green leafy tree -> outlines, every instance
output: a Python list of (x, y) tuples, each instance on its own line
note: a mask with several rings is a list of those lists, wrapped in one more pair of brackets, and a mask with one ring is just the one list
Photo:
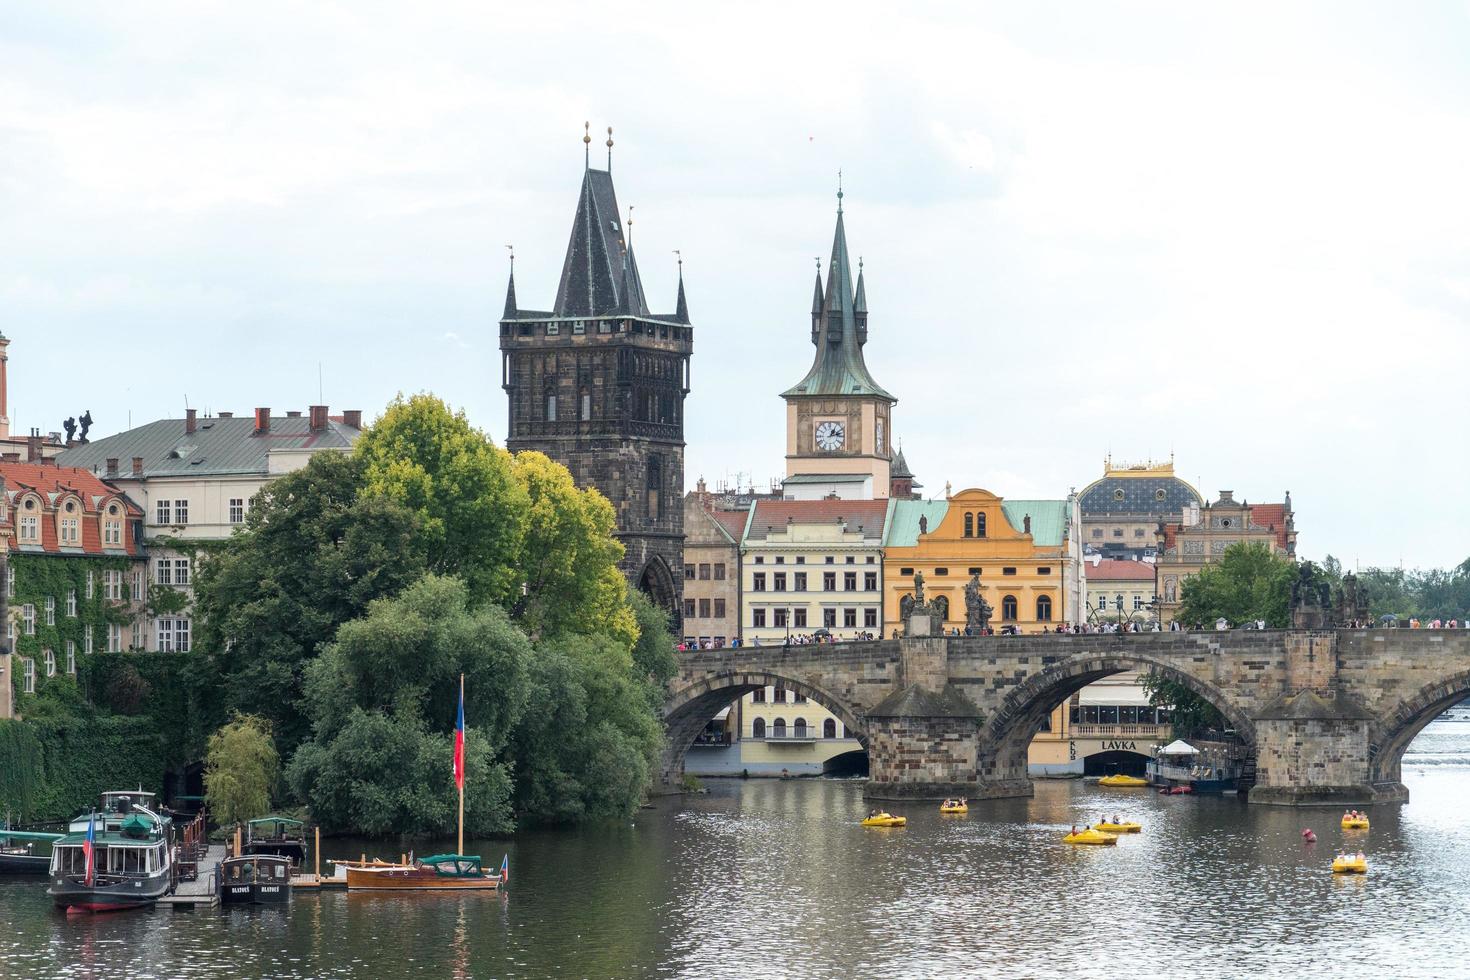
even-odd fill
[(1170, 708), (1174, 736), (1182, 738), (1189, 738), (1202, 731), (1213, 729), (1222, 729), (1226, 726), (1223, 716), (1213, 704), (1183, 684), (1167, 679), (1160, 675), (1150, 672), (1141, 677), (1141, 683), (1149, 697), (1151, 706)]
[(485, 598), (509, 608), (519, 596), (522, 577), (518, 567), (527, 526), (528, 501), (525, 489), (516, 477), (511, 456), (465, 418), (429, 394), (396, 399), (381, 418), (358, 440), (355, 455), (364, 465), (364, 496), (382, 496), (408, 509), (418, 520), (416, 545), (423, 549), (429, 571), (461, 577), (475, 601)]
[(675, 654), (676, 641), (670, 630), (668, 613), (639, 591), (630, 588), (627, 595), (638, 626), (638, 638), (632, 652), (635, 675), (648, 681), (660, 694), (678, 671), (678, 662)]
[(1264, 619), (1269, 628), (1287, 628), (1290, 624), (1290, 606), (1291, 586), (1296, 574), (1296, 563), (1276, 555), (1265, 544), (1241, 542), (1229, 547), (1218, 563), (1207, 566), (1183, 582), (1180, 608), (1175, 618), (1185, 623), (1210, 625), (1222, 617), (1232, 624)]
[(538, 452), (522, 452), (514, 458), (514, 472), (529, 501), (519, 565), (525, 593), (520, 619), (531, 638), (569, 633), (611, 635), (631, 648), (638, 636), (638, 623), (627, 601), (627, 581), (617, 567), (625, 549), (613, 536), (616, 516), (610, 503), (596, 489), (578, 490), (567, 468)]
[(373, 602), (365, 616), (345, 624), (308, 670), (305, 699), (313, 734), (291, 761), (287, 775), (294, 791), (309, 803), (325, 830), (370, 833), (435, 833), (454, 829), (455, 792), (449, 759), (462, 673), (465, 677), (467, 742), (466, 829), (479, 834), (511, 828), (509, 736), (524, 710), (528, 668), (533, 659), (530, 643), (499, 606), (471, 606), (468, 587), (457, 579), (430, 575), (405, 590), (400, 597)]
[(204, 775), (205, 792), (212, 813), (220, 823), (229, 824), (258, 817), (266, 813), (270, 804), (270, 794), (278, 776), (279, 758), (272, 740), (269, 722), (261, 717), (237, 714), (209, 738)]
[[(418, 518), (399, 503), (363, 493), (366, 462), (342, 453), (317, 453), (305, 468), (272, 481), (255, 499), (244, 528), (203, 561), (194, 591), (200, 650), (207, 651), (222, 708), (257, 714), (269, 720), (287, 753), (308, 733), (299, 705), (304, 668), (342, 624), (362, 614), (374, 599), (395, 594), (422, 575), (427, 562), (417, 534)], [(201, 671), (199, 690), (210, 690), (211, 679)]]

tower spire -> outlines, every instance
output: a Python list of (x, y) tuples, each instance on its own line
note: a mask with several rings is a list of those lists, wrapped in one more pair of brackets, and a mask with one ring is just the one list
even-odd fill
[(610, 175), (611, 172), (611, 155), (614, 142), (612, 136), (613, 130), (610, 125), (607, 129), (607, 138), (606, 142), (607, 150), (607, 170)]
[(517, 316), (518, 310), (515, 291), (514, 274), (514, 253), (512, 245), (507, 244), (506, 247), (509, 252), (510, 272), (503, 315), (503, 319), (512, 319)]
[(677, 248), (674, 252), (677, 258), (678, 272), (678, 287), (675, 316), (678, 322), (685, 324), (690, 323), (682, 274), (682, 254)]
[(584, 121), (584, 169), (590, 169), (590, 145), (591, 141), (590, 132), (590, 121)]

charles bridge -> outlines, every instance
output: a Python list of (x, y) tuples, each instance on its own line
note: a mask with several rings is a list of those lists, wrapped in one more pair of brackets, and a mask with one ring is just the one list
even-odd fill
[(1382, 629), (1299, 630), (982, 636), (916, 636), (904, 639), (783, 647), (742, 647), (685, 654), (664, 710), (668, 739), (662, 774), (665, 787), (677, 792), (688, 746), (712, 716), (736, 698), (770, 684), (803, 694), (835, 714), (868, 751), (870, 766), (866, 795), (875, 800), (934, 799), (955, 795), (982, 798), (1031, 795), (1027, 748), (1053, 709), (1090, 682), (1130, 669), (1150, 670), (1193, 690), (1220, 710), (1254, 757), (1256, 778), (1249, 801), (1276, 804), (1355, 804), (1408, 800), (1399, 772), (1404, 751), (1419, 731), (1447, 707), (1470, 695), (1470, 631)]

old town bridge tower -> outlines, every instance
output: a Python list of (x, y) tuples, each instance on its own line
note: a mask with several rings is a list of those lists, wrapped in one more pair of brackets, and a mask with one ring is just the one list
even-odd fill
[(549, 312), (518, 308), (512, 268), (500, 330), (502, 384), (509, 397), (509, 451), (536, 450), (567, 466), (578, 486), (595, 487), (611, 501), (617, 513), (617, 536), (626, 548), (622, 566), (625, 576), (680, 622), (683, 568), (684, 400), (688, 392), (692, 336), (681, 271), (674, 313), (650, 313), (611, 177), (611, 129), (607, 171), (586, 166), (554, 306)]

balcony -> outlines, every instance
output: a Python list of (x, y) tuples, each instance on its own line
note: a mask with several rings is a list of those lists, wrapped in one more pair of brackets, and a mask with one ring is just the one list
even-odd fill
[(761, 739), (753, 739), (767, 742), (772, 745), (803, 745), (814, 744), (818, 739), (816, 733), (801, 735), (767, 735)]
[(1161, 724), (1119, 724), (1111, 725), (1089, 724), (1072, 724), (1066, 730), (1067, 734), (1074, 737), (1114, 737), (1153, 738), (1166, 739), (1171, 737), (1172, 727), (1168, 722)]

